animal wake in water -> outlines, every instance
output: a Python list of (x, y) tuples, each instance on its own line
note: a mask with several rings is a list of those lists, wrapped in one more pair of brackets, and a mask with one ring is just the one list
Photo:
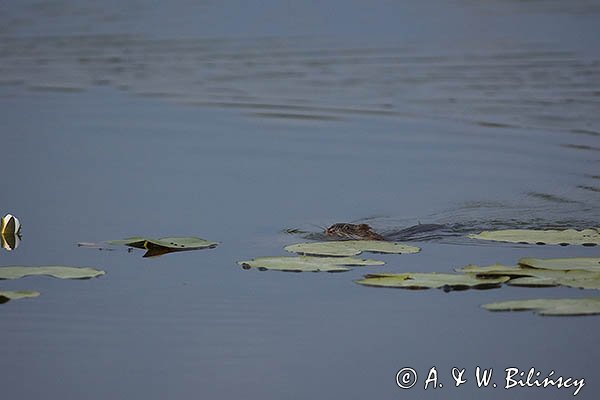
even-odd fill
[(372, 227), (367, 224), (336, 223), (325, 229), (323, 233), (327, 238), (339, 240), (376, 240), (385, 241), (408, 240), (428, 240), (442, 237), (452, 235), (453, 229), (447, 225), (435, 224), (419, 224), (406, 228), (385, 232), (378, 233)]

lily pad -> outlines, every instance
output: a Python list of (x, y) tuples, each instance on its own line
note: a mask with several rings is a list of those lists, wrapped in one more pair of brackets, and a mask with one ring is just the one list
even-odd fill
[(76, 247), (81, 247), (85, 248), (94, 249), (102, 251), (114, 251), (115, 249), (111, 247), (106, 244), (99, 243), (85, 242), (78, 242)]
[[(591, 289), (600, 290), (600, 273), (596, 273), (583, 271), (561, 271), (539, 270), (546, 272), (536, 276), (515, 278), (510, 280), (507, 284), (514, 286), (539, 287), (560, 286), (564, 286), (582, 289)], [(556, 272), (555, 276), (543, 276), (549, 272)]]
[(539, 277), (535, 276), (533, 277), (524, 277), (514, 278), (507, 282), (507, 284), (512, 286), (533, 287), (550, 287), (561, 286), (558, 280), (554, 278), (546, 277)]
[(513, 311), (534, 310), (538, 315), (559, 316), (572, 316), (600, 314), (600, 297), (595, 297), (591, 298), (567, 299), (538, 299), (509, 301), (486, 304), (481, 307), (491, 311)]
[(68, 267), (64, 266), (44, 266), (38, 267), (16, 266), (8, 266), (4, 267), (0, 267), (0, 280), (13, 279), (17, 279), (28, 276), (49, 276), (62, 279), (86, 279), (98, 277), (104, 275), (104, 271), (91, 268)]
[(573, 229), (561, 230), (510, 230), (484, 231), (478, 234), (471, 234), (467, 236), (470, 238), (484, 240), (526, 244), (553, 245), (575, 245), (594, 246), (600, 244), (600, 228), (593, 228), (591, 229), (577, 230)]
[(11, 300), (26, 298), (31, 298), (38, 297), (41, 293), (34, 291), (0, 291), (0, 304), (5, 303)]
[(147, 251), (143, 257), (149, 257), (156, 256), (168, 253), (192, 250), (196, 250), (216, 247), (220, 243), (210, 241), (196, 237), (166, 237), (158, 239), (155, 239), (143, 237), (131, 237), (121, 240), (115, 240), (107, 241), (108, 244), (115, 245), (123, 245), (135, 248), (146, 249)]
[(255, 258), (251, 260), (238, 262), (244, 269), (257, 268), (260, 270), (276, 270), (292, 272), (339, 272), (348, 271), (350, 266), (365, 266), (384, 265), (385, 263), (380, 261), (347, 257), (321, 257), (299, 256), (297, 257), (265, 257)]
[(306, 243), (295, 244), (285, 247), (285, 251), (308, 255), (335, 256), (352, 256), (361, 254), (363, 252), (403, 254), (416, 253), (420, 251), (418, 247), (406, 245), (401, 243), (380, 241), (360, 240), (350, 240), (346, 241), (333, 241)]
[(471, 288), (482, 289), (486, 289), (499, 287), (510, 279), (508, 276), (501, 276), (490, 278), (482, 278), (469, 274), (449, 274), (432, 272), (434, 273), (414, 273), (392, 274), (371, 274), (365, 275), (364, 279), (355, 281), (356, 283), (367, 286), (413, 289), (419, 289), (442, 288), (447, 291), (454, 290), (463, 290)]
[(531, 275), (537, 271), (532, 268), (525, 268), (518, 266), (507, 266), (499, 264), (495, 264), (493, 265), (483, 267), (475, 265), (468, 265), (461, 268), (456, 269), (457, 272), (469, 273), (474, 274), (480, 277), (507, 276), (513, 277), (516, 276), (533, 276)]
[(485, 267), (480, 267), (473, 265), (469, 265), (459, 269), (457, 271), (474, 274), (479, 277), (508, 276), (512, 278), (506, 284), (514, 286), (539, 287), (563, 286), (586, 289), (600, 289), (600, 272), (594, 272), (586, 270), (560, 270), (533, 268), (526, 266), (521, 266), (511, 267), (500, 265), (493, 265)]
[(596, 272), (600, 272), (600, 257), (592, 257), (588, 258), (557, 258), (549, 259), (527, 258), (523, 258), (519, 260), (519, 264), (523, 266), (534, 268), (556, 270), (582, 270)]
[(461, 272), (474, 274), (479, 277), (509, 276), (510, 277), (536, 277), (551, 278), (568, 276), (572, 279), (577, 279), (587, 277), (595, 277), (600, 275), (600, 272), (596, 272), (585, 270), (566, 270), (535, 268), (523, 265), (515, 266), (506, 266), (497, 264), (492, 266), (481, 267), (474, 265), (470, 265), (457, 269), (457, 271)]

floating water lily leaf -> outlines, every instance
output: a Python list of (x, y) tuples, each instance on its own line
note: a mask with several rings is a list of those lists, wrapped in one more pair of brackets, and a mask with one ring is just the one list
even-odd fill
[(531, 276), (532, 273), (536, 272), (536, 270), (532, 268), (527, 268), (516, 266), (507, 266), (499, 264), (496, 264), (488, 266), (482, 267), (475, 265), (468, 265), (461, 268), (456, 269), (457, 272), (469, 273), (474, 274), (480, 277), (497, 276)]
[(99, 243), (85, 242), (78, 242), (76, 247), (80, 247), (92, 249), (96, 249), (102, 251), (114, 251), (115, 249), (111, 247), (106, 244)]
[(68, 267), (64, 266), (44, 266), (38, 267), (16, 266), (7, 266), (5, 267), (0, 267), (0, 280), (11, 279), (17, 279), (28, 276), (36, 276), (40, 275), (45, 276), (49, 276), (62, 279), (86, 279), (98, 277), (104, 275), (104, 271), (91, 268)]
[(556, 270), (582, 270), (596, 272), (600, 272), (600, 257), (592, 257), (588, 258), (559, 258), (549, 259), (527, 258), (523, 258), (519, 260), (519, 264), (522, 266), (534, 268)]
[(514, 286), (539, 287), (558, 286), (564, 286), (583, 289), (591, 289), (600, 290), (600, 273), (597, 273), (585, 271), (562, 271), (540, 270), (544, 272), (534, 276), (511, 279), (507, 284)]
[(143, 257), (149, 257), (156, 256), (172, 252), (203, 249), (216, 247), (219, 243), (210, 241), (196, 237), (167, 237), (156, 239), (141, 237), (132, 237), (121, 240), (115, 240), (107, 241), (108, 244), (115, 245), (125, 245), (131, 247), (143, 249), (147, 250)]
[(502, 283), (507, 282), (510, 278), (507, 276), (501, 276), (490, 278), (482, 278), (469, 274), (456, 274), (434, 273), (414, 273), (392, 274), (373, 274), (365, 275), (364, 279), (354, 281), (359, 284), (369, 286), (396, 288), (417, 289), (442, 288), (445, 290), (462, 290), (470, 288), (484, 289), (500, 287)]
[(600, 297), (595, 297), (591, 298), (569, 299), (538, 299), (509, 301), (486, 304), (481, 307), (491, 311), (512, 311), (535, 310), (539, 315), (558, 316), (568, 316), (587, 315), (600, 314)]
[(485, 231), (478, 234), (471, 234), (467, 236), (470, 238), (484, 240), (496, 241), (527, 244), (572, 245), (594, 246), (600, 244), (600, 228), (594, 228), (590, 229), (585, 229), (580, 231), (572, 229), (562, 230), (509, 230)]
[(106, 242), (113, 245), (124, 245), (142, 249), (146, 249), (152, 246), (156, 246), (179, 250), (182, 249), (192, 249), (211, 248), (216, 247), (218, 243), (195, 237), (167, 237), (158, 239), (154, 239), (142, 237), (133, 237), (121, 240), (113, 240)]
[(111, 245), (122, 245), (143, 249), (145, 248), (145, 244), (148, 239), (143, 237), (129, 237), (129, 238), (118, 240), (109, 240), (105, 242)]
[(365, 266), (384, 265), (385, 263), (380, 261), (347, 257), (321, 257), (299, 256), (297, 257), (265, 257), (255, 258), (251, 260), (238, 262), (244, 269), (257, 268), (260, 270), (276, 270), (294, 272), (340, 272), (349, 270), (348, 266)]
[(594, 272), (586, 270), (566, 270), (534, 268), (527, 266), (521, 266), (511, 267), (500, 265), (493, 265), (485, 267), (480, 267), (473, 265), (469, 265), (459, 269), (457, 271), (474, 274), (479, 277), (509, 276), (512, 279), (506, 283), (515, 286), (539, 287), (556, 286), (565, 286), (586, 289), (600, 289), (600, 272)]
[(285, 247), (286, 251), (302, 254), (310, 255), (333, 256), (352, 256), (366, 252), (404, 254), (415, 253), (419, 252), (420, 248), (393, 242), (362, 240), (350, 240), (348, 241), (332, 241), (296, 244)]
[(507, 284), (512, 286), (533, 287), (551, 287), (560, 286), (560, 284), (556, 279), (548, 277), (544, 278), (545, 277), (539, 277), (524, 277), (514, 278), (507, 282)]
[(37, 297), (41, 294), (40, 293), (35, 291), (0, 291), (0, 304), (8, 302), (9, 300), (13, 300), (25, 298), (32, 298)]
[(479, 277), (509, 276), (512, 277), (529, 277), (552, 278), (560, 278), (568, 276), (572, 279), (577, 279), (581, 277), (594, 277), (600, 274), (585, 270), (575, 270), (571, 271), (565, 270), (555, 270), (538, 268), (534, 268), (527, 266), (506, 266), (497, 264), (492, 266), (481, 267), (474, 265), (469, 265), (455, 270), (461, 272), (474, 274)]

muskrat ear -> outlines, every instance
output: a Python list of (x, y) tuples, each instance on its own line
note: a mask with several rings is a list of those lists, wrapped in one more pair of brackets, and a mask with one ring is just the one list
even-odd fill
[(367, 224), (360, 224), (359, 227), (361, 229), (370, 229), (370, 226)]

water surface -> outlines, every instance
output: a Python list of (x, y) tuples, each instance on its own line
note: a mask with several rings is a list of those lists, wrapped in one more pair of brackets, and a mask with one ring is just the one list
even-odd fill
[[(422, 223), (458, 224), (465, 232), (508, 227), (588, 227), (600, 224), (598, 162), (600, 56), (597, 44), (600, 6), (593, 1), (402, 2), (377, 2), (368, 7), (359, 2), (293, 5), (202, 2), (150, 9), (131, 1), (100, 9), (92, 3), (64, 1), (4, 4), (0, 23), (0, 134), (4, 174), (0, 211), (16, 214), (23, 222), (23, 242), (14, 252), (1, 252), (2, 265), (60, 264), (94, 266), (108, 271), (104, 278), (74, 282), (37, 278), (1, 282), (2, 289), (32, 289), (42, 292), (38, 299), (14, 301), (0, 306), (2, 324), (0, 381), (6, 394), (22, 398), (251, 398), (465, 398), (569, 398), (571, 391), (478, 389), (473, 384), (453, 389), (448, 373), (452, 367), (529, 368), (587, 379), (579, 398), (598, 397), (597, 318), (541, 318), (529, 313), (490, 313), (478, 307), (487, 302), (536, 297), (576, 297), (594, 294), (578, 290), (510, 288), (463, 292), (382, 290), (357, 286), (352, 281), (369, 272), (446, 271), (468, 264), (513, 263), (521, 257), (598, 256), (598, 248), (474, 244), (455, 240), (419, 242), (420, 255), (375, 256), (388, 262), (384, 267), (357, 268), (344, 274), (296, 274), (242, 270), (234, 262), (254, 257), (285, 254), (283, 246), (300, 240), (281, 231), (293, 227), (310, 230), (341, 221), (365, 221), (382, 230)], [(135, 236), (195, 235), (222, 242), (216, 249), (143, 259), (138, 252), (79, 249), (75, 243)], [(449, 387), (435, 391), (401, 391), (393, 382), (397, 370), (409, 365), (421, 373), (436, 365)]]

